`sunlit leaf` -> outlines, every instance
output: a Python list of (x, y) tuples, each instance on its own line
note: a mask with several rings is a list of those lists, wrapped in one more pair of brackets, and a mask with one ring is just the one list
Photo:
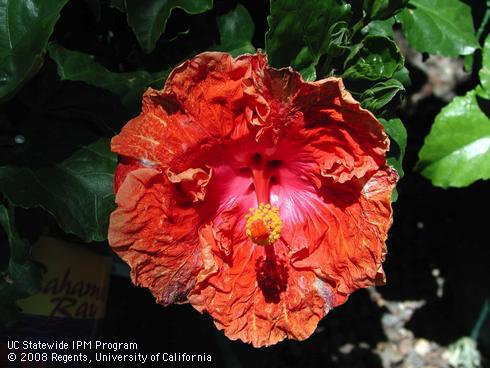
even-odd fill
[(480, 179), (490, 179), (490, 135), (489, 102), (478, 98), (476, 90), (472, 90), (462, 97), (457, 97), (445, 107), (441, 111), (437, 116), (430, 132), (426, 138), (423, 146), (419, 153), (419, 160), (417, 167), (425, 177), (429, 178), (433, 184), (444, 188), (451, 187), (464, 187)]
[(482, 55), (482, 67), (479, 72), (480, 83), (487, 93), (490, 94), (490, 36), (487, 36), (484, 45)]
[(395, 17), (402, 25), (402, 29), (410, 45), (419, 51), (449, 56), (467, 55), (473, 53), (475, 49), (479, 47), (476, 37), (470, 7), (459, 0), (410, 0), (409, 6)]

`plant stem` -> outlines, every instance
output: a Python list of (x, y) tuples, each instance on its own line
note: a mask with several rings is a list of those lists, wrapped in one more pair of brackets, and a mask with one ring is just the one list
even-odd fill
[(490, 298), (486, 298), (484, 302), (478, 318), (471, 332), (470, 337), (476, 342), (479, 336), (480, 332), (481, 329), (490, 311)]

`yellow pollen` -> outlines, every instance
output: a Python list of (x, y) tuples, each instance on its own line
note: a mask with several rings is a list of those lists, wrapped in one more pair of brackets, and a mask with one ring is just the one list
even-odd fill
[(261, 245), (269, 245), (274, 243), (279, 239), (282, 228), (282, 223), (278, 208), (267, 204), (261, 203), (257, 209), (250, 208), (250, 214), (245, 215), (246, 221), (246, 235), (255, 243)]

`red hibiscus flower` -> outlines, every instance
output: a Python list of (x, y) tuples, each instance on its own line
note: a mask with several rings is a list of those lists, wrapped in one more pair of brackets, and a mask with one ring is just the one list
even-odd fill
[(177, 67), (170, 75), (162, 91), (150, 89), (144, 94), (141, 114), (130, 121), (112, 141), (112, 150), (120, 155), (120, 162), (115, 173), (116, 209), (111, 215), (109, 241), (112, 247), (131, 267), (131, 278), (136, 285), (149, 288), (160, 304), (190, 302), (199, 312), (207, 312), (230, 339), (240, 339), (257, 347), (270, 345), (287, 338), (302, 340), (311, 335), (322, 317), (332, 308), (344, 302), (354, 290), (385, 281), (381, 265), (386, 254), (385, 241), (392, 218), (390, 196), (397, 179), (396, 171), (387, 166), (385, 157), (389, 142), (379, 122), (346, 92), (340, 78), (329, 78), (315, 82), (306, 82), (290, 68), (278, 69), (269, 68), (264, 54), (246, 55), (234, 59), (226, 53), (210, 52), (201, 54)]

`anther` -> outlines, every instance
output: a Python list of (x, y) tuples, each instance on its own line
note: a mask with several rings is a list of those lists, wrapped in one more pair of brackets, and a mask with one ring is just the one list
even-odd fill
[(278, 208), (270, 205), (271, 204), (260, 203), (257, 209), (250, 208), (250, 214), (245, 215), (246, 221), (246, 235), (255, 243), (261, 245), (269, 245), (274, 243), (279, 239), (282, 228), (282, 223)]

